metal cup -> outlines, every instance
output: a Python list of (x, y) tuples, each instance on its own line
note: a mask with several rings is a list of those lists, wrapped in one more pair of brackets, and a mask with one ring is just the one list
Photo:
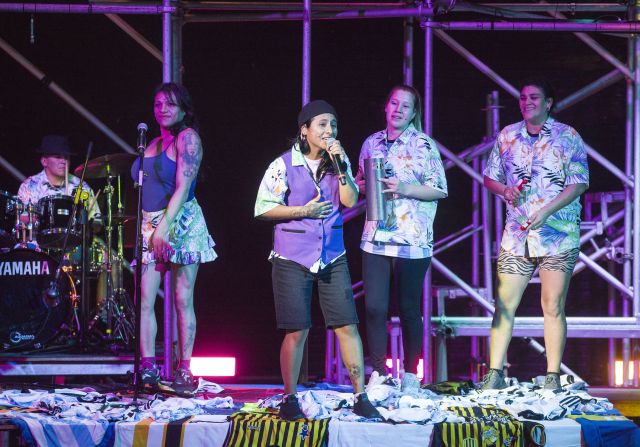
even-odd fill
[(366, 158), (364, 162), (365, 177), (366, 181), (365, 185), (366, 201), (366, 217), (368, 221), (384, 221), (386, 218), (386, 210), (384, 194), (383, 193), (384, 185), (379, 179), (385, 178), (384, 163), (384, 158)]

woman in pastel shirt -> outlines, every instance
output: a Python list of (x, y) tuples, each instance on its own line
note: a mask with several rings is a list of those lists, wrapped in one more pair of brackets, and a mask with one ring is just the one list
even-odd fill
[(534, 270), (538, 266), (541, 285), (541, 302), (544, 318), (544, 334), (547, 363), (547, 371), (544, 388), (554, 390), (560, 388), (559, 372), (566, 339), (565, 301), (571, 277), (579, 254), (580, 238), (580, 196), (588, 188), (589, 176), (586, 151), (580, 135), (571, 127), (557, 121), (550, 116), (554, 103), (554, 93), (548, 82), (541, 78), (529, 78), (521, 84), (519, 103), (523, 121), (505, 127), (499, 134), (484, 171), (484, 185), (493, 193), (503, 197), (507, 204), (507, 213), (498, 261), (497, 274), (499, 283), (490, 339), (490, 369), (483, 379), (482, 389), (500, 389), (507, 386), (504, 377), (504, 361), (512, 335), (515, 313)]
[(447, 197), (447, 185), (441, 158), (435, 142), (421, 130), (421, 99), (416, 89), (406, 85), (393, 87), (389, 94), (385, 106), (386, 128), (368, 137), (363, 144), (359, 159), (359, 169), (356, 177), (361, 193), (365, 192), (364, 160), (368, 158), (383, 158), (386, 178), (380, 180), (384, 183), (386, 219), (382, 221), (366, 221), (361, 241), (363, 253), (363, 278), (364, 282), (368, 347), (373, 370), (382, 375), (386, 374), (388, 310), (392, 284), (396, 287), (400, 319), (403, 333), (404, 365), (405, 372), (402, 382), (402, 390), (407, 391), (418, 388), (420, 384), (416, 374), (422, 349), (423, 325), (421, 310), (423, 283), (426, 272), (430, 264), (433, 247), (433, 226), (438, 200)]
[[(286, 331), (280, 350), (280, 364), (285, 394), (279, 410), (280, 416), (288, 421), (305, 417), (295, 396), (305, 341), (311, 326), (311, 301), (313, 289), (317, 286), (319, 300), (326, 326), (333, 329), (340, 342), (342, 357), (355, 392), (354, 413), (367, 418), (382, 418), (364, 392), (364, 372), (362, 346), (357, 327), (358, 322), (343, 240), (342, 209), (357, 204), (358, 191), (353, 179), (348, 158), (337, 137), (337, 115), (334, 108), (324, 100), (315, 100), (304, 106), (298, 116), (298, 135), (292, 148), (272, 162), (261, 181), (254, 213), (257, 218), (275, 222), (273, 248), (269, 258), (272, 263), (272, 278), (277, 324), (278, 328)], [(345, 174), (341, 183), (336, 167), (337, 162), (341, 164), (340, 171)]]

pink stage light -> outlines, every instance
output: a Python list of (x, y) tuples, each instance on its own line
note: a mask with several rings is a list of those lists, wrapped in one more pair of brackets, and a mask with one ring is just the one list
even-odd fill
[(226, 376), (230, 377), (235, 376), (236, 357), (192, 357), (190, 365), (191, 371), (195, 376), (212, 377), (219, 377)]
[[(417, 375), (418, 378), (421, 379), (423, 378), (423, 359), (419, 359)], [(391, 358), (387, 358), (385, 363), (387, 367), (390, 371), (391, 369), (393, 364)], [(400, 370), (400, 362), (398, 358), (397, 363), (397, 370)]]

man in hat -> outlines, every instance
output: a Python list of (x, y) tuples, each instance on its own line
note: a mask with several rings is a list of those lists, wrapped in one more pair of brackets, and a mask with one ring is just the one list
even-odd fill
[[(36, 205), (42, 198), (54, 195), (72, 195), (80, 183), (80, 178), (68, 173), (70, 157), (73, 153), (67, 137), (58, 135), (48, 135), (43, 137), (41, 145), (36, 151), (41, 154), (40, 162), (44, 168), (41, 172), (26, 179), (20, 186), (17, 196), (25, 205), (29, 203)], [(83, 192), (87, 193), (82, 198), (89, 207), (89, 218), (99, 222), (102, 217), (93, 191), (86, 182), (83, 182)]]

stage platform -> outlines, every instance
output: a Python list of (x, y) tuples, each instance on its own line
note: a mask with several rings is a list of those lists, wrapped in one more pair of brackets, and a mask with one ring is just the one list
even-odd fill
[(126, 375), (133, 370), (134, 358), (132, 354), (120, 355), (99, 355), (52, 353), (38, 353), (26, 355), (22, 354), (2, 353), (0, 357), (0, 376), (56, 376), (60, 377), (69, 376), (113, 376)]
[(611, 445), (618, 447), (640, 445), (640, 428), (616, 411), (608, 396), (637, 404), (640, 390), (630, 390), (595, 388), (586, 391), (574, 383), (559, 393), (542, 391), (531, 384), (521, 383), (500, 392), (439, 394), (425, 388), (402, 394), (396, 382), (379, 378), (368, 383), (368, 393), (387, 421), (364, 421), (351, 412), (352, 394), (349, 387), (321, 383), (312, 388), (300, 387), (298, 394), (303, 410), (309, 418), (293, 422), (280, 421), (275, 414), (283, 389), (277, 385), (217, 384), (201, 380), (197, 395), (188, 399), (168, 394), (142, 394), (135, 406), (126, 387), (91, 385), (62, 388), (24, 384), (20, 386), (4, 386), (0, 393), (0, 445), (77, 446), (194, 446), (250, 446), (254, 445), (355, 447), (366, 446), (461, 446), (504, 445), (525, 447), (539, 445), (568, 447)]

